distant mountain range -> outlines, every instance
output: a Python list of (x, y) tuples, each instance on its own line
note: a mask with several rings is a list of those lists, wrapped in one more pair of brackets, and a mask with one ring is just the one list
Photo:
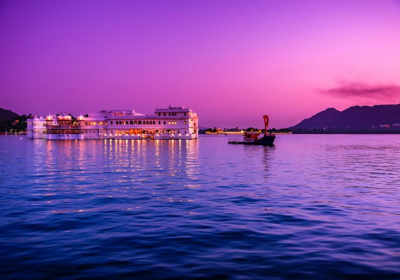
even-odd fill
[(329, 108), (309, 118), (302, 121), (298, 124), (290, 128), (293, 130), (300, 129), (367, 129), (385, 126), (393, 127), (394, 124), (400, 124), (400, 104), (396, 105), (386, 105), (364, 106), (354, 106), (342, 111), (337, 110), (333, 108)]

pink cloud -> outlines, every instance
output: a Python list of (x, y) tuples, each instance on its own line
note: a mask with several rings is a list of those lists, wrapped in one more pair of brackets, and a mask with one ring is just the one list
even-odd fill
[(375, 85), (359, 82), (341, 82), (340, 86), (333, 88), (321, 91), (322, 93), (330, 95), (336, 97), (350, 99), (364, 99), (380, 101), (392, 101), (400, 99), (400, 86), (393, 84), (373, 84)]

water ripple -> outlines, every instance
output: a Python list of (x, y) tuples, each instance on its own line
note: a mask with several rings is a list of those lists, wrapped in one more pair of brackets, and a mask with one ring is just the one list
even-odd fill
[(120, 140), (90, 141), (32, 141), (11, 136), (0, 137), (0, 209), (2, 216), (0, 223), (0, 272), (3, 279), (45, 279), (49, 278), (78, 279), (86, 278), (193, 279), (400, 279), (400, 196), (398, 190), (400, 183), (400, 171), (398, 164), (400, 157), (400, 135), (289, 135), (278, 137), (276, 147), (261, 147), (228, 145), (226, 137), (202, 137), (197, 141), (152, 141)]

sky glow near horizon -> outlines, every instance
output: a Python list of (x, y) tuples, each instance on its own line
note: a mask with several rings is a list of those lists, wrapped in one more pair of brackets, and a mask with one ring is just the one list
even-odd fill
[(133, 109), (142, 113), (153, 113), (154, 109), (170, 105), (189, 106), (200, 115), (200, 126), (241, 127), (263, 127), (262, 114), (270, 114), (270, 126), (279, 128), (291, 126), (330, 106), (342, 110), (353, 105), (400, 104), (400, 0), (287, 1), (20, 1), (0, 1), (0, 108), (10, 109), (20, 114), (45, 114), (66, 111), (74, 114), (94, 112), (103, 109)]

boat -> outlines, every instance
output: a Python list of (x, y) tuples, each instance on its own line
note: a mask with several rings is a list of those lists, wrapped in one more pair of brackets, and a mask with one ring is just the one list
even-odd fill
[(274, 145), (274, 141), (276, 136), (270, 132), (271, 133), (268, 133), (269, 115), (265, 115), (263, 116), (265, 128), (263, 137), (261, 133), (255, 132), (245, 132), (243, 136), (244, 136), (243, 140), (241, 140), (236, 138), (228, 139), (228, 143), (231, 144), (253, 145), (273, 146)]

